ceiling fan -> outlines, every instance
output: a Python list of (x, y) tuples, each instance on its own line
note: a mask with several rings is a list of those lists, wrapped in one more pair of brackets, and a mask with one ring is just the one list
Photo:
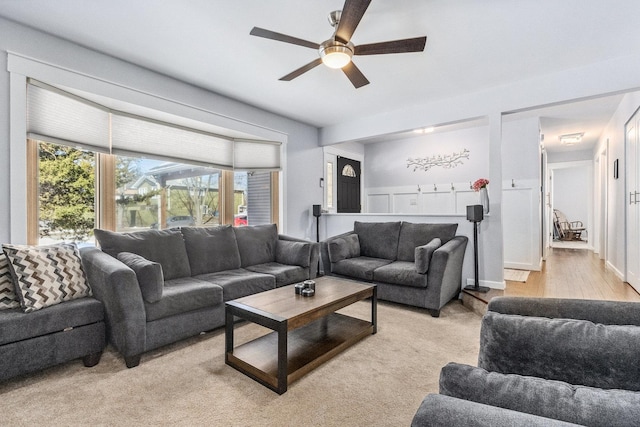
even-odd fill
[(352, 55), (370, 55), (415, 52), (424, 51), (427, 36), (354, 46), (350, 39), (372, 0), (346, 0), (342, 10), (333, 11), (329, 15), (329, 21), (335, 29), (333, 36), (320, 44), (257, 27), (252, 28), (251, 35), (319, 50), (319, 57), (313, 61), (278, 79), (288, 82), (323, 63), (330, 68), (341, 68), (356, 89), (370, 83), (352, 61)]

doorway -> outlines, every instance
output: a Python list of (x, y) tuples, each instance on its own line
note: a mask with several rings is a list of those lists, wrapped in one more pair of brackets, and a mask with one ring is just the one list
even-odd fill
[(337, 213), (361, 213), (360, 193), (361, 173), (361, 166), (360, 162), (349, 158), (338, 156), (337, 161)]
[(640, 293), (640, 211), (639, 213), (640, 195), (640, 151), (639, 149), (640, 137), (638, 130), (640, 123), (640, 111), (637, 110), (625, 126), (626, 164), (626, 190), (625, 194), (629, 195), (626, 212), (626, 281), (635, 289)]

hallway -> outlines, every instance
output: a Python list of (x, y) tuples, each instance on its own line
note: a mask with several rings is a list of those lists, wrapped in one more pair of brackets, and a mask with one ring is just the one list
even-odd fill
[(542, 271), (532, 271), (525, 283), (507, 281), (505, 291), (497, 291), (506, 296), (521, 296), (555, 298), (568, 298), (631, 301), (640, 301), (640, 295), (630, 286), (617, 277), (614, 272), (606, 268), (604, 261), (599, 259), (592, 251), (579, 249), (551, 248), (546, 262), (543, 265)]

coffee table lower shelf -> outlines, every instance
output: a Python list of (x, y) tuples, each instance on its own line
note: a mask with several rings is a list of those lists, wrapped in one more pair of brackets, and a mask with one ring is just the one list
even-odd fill
[[(376, 332), (371, 322), (336, 313), (332, 313), (327, 316), (287, 333), (287, 343), (286, 365), (287, 373), (286, 380), (287, 386), (318, 366), (365, 337)], [(257, 381), (277, 392), (282, 393), (287, 389), (278, 383), (278, 332), (275, 331), (241, 345), (226, 353), (226, 363)]]

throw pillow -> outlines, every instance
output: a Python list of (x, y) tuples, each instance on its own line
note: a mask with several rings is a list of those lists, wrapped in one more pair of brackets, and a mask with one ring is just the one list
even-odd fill
[(15, 291), (15, 286), (13, 282), (8, 260), (2, 251), (0, 254), (0, 310), (12, 309), (20, 307), (20, 303), (17, 295)]
[(330, 241), (328, 247), (329, 258), (331, 263), (336, 263), (342, 260), (360, 256), (360, 246), (358, 234), (353, 233)]
[(121, 261), (135, 272), (142, 295), (144, 300), (150, 303), (154, 303), (160, 300), (162, 297), (164, 282), (162, 267), (159, 263), (150, 261), (139, 255), (127, 252), (122, 252), (117, 255), (117, 259)]
[(311, 243), (282, 240), (278, 240), (276, 246), (276, 262), (288, 265), (294, 265), (306, 268), (310, 266), (311, 248)]
[(442, 241), (438, 238), (433, 238), (428, 244), (416, 247), (415, 250), (415, 261), (416, 271), (421, 274), (426, 274), (428, 270), (431, 260), (433, 253), (437, 249), (442, 245)]
[(26, 312), (30, 312), (63, 302), (91, 295), (91, 290), (88, 284), (79, 253), (76, 245), (72, 243), (64, 243), (50, 246), (31, 246), (3, 245), (3, 249), (8, 261), (22, 308)]

